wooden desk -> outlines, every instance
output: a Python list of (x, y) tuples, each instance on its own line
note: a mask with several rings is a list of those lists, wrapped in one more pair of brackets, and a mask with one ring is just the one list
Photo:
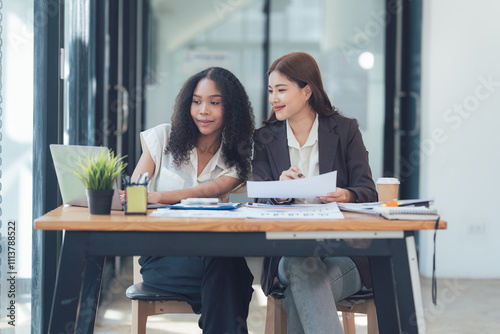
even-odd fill
[[(62, 206), (35, 220), (35, 229), (65, 231), (62, 245), (49, 326), (49, 333), (71, 332), (92, 333), (99, 299), (103, 266), (107, 256), (127, 256), (140, 255), (163, 256), (264, 256), (273, 255), (300, 256), (364, 256), (370, 256), (370, 261), (380, 333), (425, 333), (425, 326), (415, 245), (413, 233), (417, 230), (435, 229), (435, 221), (391, 221), (375, 216), (350, 213), (344, 213), (345, 219), (333, 220), (271, 220), (236, 218), (232, 219), (194, 218), (154, 218), (147, 216), (127, 216), (122, 212), (113, 211), (110, 215), (90, 215), (87, 208)], [(441, 221), (438, 228), (445, 229), (448, 223)]]

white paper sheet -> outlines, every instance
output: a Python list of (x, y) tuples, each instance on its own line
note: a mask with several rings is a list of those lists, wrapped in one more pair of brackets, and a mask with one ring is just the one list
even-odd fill
[(326, 204), (294, 206), (291, 205), (286, 208), (280, 206), (256, 207), (248, 208), (246, 214), (246, 218), (277, 219), (343, 219), (344, 217), (338, 207), (337, 202)]
[(343, 219), (344, 217), (338, 207), (337, 203), (333, 202), (328, 204), (302, 205), (275, 206), (259, 207), (243, 207), (233, 210), (192, 210), (166, 209), (159, 209), (151, 213), (150, 217), (179, 217), (218, 218), (240, 218), (283, 219)]
[(314, 198), (317, 196), (324, 196), (336, 190), (337, 171), (327, 173), (316, 176), (293, 180), (281, 181), (247, 181), (247, 193), (249, 198)]
[(153, 212), (148, 216), (153, 217), (188, 217), (211, 218), (246, 218), (246, 208), (240, 208), (232, 210), (193, 210), (171, 209), (159, 209)]

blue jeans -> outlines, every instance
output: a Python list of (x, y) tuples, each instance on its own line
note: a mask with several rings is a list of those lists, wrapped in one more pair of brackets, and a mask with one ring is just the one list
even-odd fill
[(342, 334), (343, 330), (338, 316), (335, 301), (339, 301), (361, 290), (363, 286), (358, 269), (352, 260), (348, 257), (329, 257), (322, 259), (315, 257), (283, 257), (279, 264), (278, 275), (281, 283), (286, 286), (285, 299), (283, 305), (287, 313), (288, 334), (303, 334), (336, 333)]
[(201, 313), (199, 324), (205, 334), (248, 334), (246, 319), (249, 311), (249, 305), (253, 291), (252, 287), (253, 277), (244, 258), (230, 257), (141, 257), (140, 262), (144, 284), (157, 288), (177, 293), (184, 296), (186, 300), (192, 307), (195, 313)]

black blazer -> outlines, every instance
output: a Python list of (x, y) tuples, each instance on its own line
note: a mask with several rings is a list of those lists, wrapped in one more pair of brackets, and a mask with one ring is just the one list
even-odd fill
[[(368, 153), (364, 145), (357, 121), (340, 115), (319, 117), (318, 137), (319, 153), (319, 173), (322, 174), (337, 170), (337, 186), (350, 190), (355, 194), (357, 202), (377, 202), (377, 194), (368, 160)], [(267, 125), (257, 130), (254, 137), (253, 177), (255, 181), (264, 181), (279, 180), (282, 171), (289, 169), (291, 165), (287, 141), (286, 124), (282, 120)], [(264, 257), (261, 285), (266, 295), (272, 290), (272, 285), (277, 272), (280, 257)], [(360, 272), (363, 283), (366, 287), (371, 288), (371, 280), (368, 261), (367, 257), (352, 257)], [(256, 202), (266, 202), (271, 199), (259, 198)]]

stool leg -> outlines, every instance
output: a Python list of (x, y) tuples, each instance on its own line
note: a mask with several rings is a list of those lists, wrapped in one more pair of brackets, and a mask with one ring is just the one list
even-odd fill
[(378, 324), (376, 310), (374, 303), (371, 304), (373, 305), (369, 305), (367, 312), (367, 334), (379, 334), (378, 328)]
[(276, 322), (275, 333), (278, 334), (287, 334), (287, 316), (286, 312), (283, 307), (283, 300), (277, 300), (276, 303), (275, 311), (277, 316), (276, 317)]
[(286, 313), (282, 307), (282, 300), (276, 299), (268, 295), (267, 302), (266, 324), (265, 327), (265, 334), (287, 334), (287, 322)]
[(148, 313), (148, 302), (144, 301), (132, 300), (132, 323), (131, 334), (146, 334), (146, 328)]
[(346, 312), (342, 312), (342, 317), (344, 329), (344, 334), (356, 334), (355, 321), (355, 315), (354, 313)]
[(266, 319), (265, 330), (265, 334), (275, 334), (275, 329), (277, 320), (276, 317), (276, 300), (270, 296), (268, 296), (267, 299), (267, 306)]

